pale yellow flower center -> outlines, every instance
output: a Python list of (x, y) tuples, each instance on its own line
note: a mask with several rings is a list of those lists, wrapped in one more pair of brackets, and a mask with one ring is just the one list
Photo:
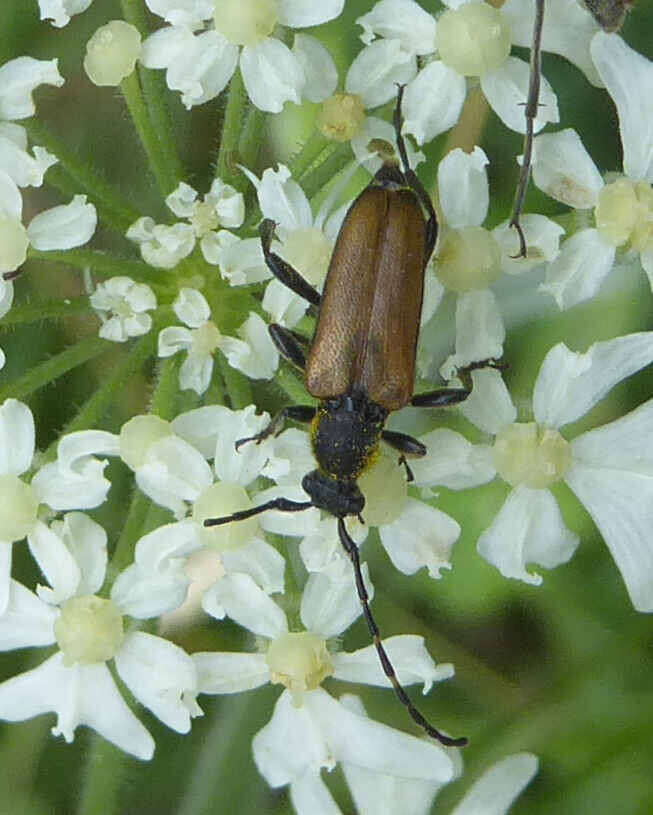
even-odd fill
[(77, 663), (89, 664), (107, 661), (115, 655), (123, 640), (123, 621), (120, 611), (113, 601), (92, 596), (74, 597), (64, 603), (60, 615), (54, 625), (54, 633), (58, 644), (62, 652), (64, 665), (69, 666)]
[(300, 703), (302, 693), (316, 689), (324, 679), (333, 673), (333, 664), (324, 639), (310, 632), (285, 633), (270, 643), (265, 657), (270, 673), (271, 683), (283, 684), (292, 694), (296, 703)]
[(449, 9), (437, 20), (436, 43), (440, 57), (445, 64), (463, 76), (481, 76), (500, 67), (509, 55), (511, 47), (511, 34), (508, 22), (500, 11), (485, 3), (468, 3), (457, 9)]
[(435, 264), (436, 276), (446, 288), (459, 293), (488, 288), (501, 274), (501, 250), (492, 234), (484, 228), (476, 226), (468, 226), (457, 229), (446, 230), (440, 241)]
[(19, 540), (26, 536), (33, 528), (37, 518), (38, 502), (29, 484), (24, 482), (16, 475), (0, 475), (0, 541), (11, 542)]
[(123, 425), (120, 434), (120, 455), (122, 459), (133, 471), (145, 463), (147, 453), (151, 445), (163, 438), (173, 435), (171, 425), (166, 421), (154, 415), (140, 415), (134, 417)]
[(277, 5), (275, 0), (216, 0), (214, 17), (215, 27), (231, 44), (246, 46), (253, 46), (272, 34), (277, 22)]
[(117, 86), (121, 81), (132, 73), (141, 51), (141, 38), (137, 28), (121, 20), (114, 20), (97, 29), (87, 44), (86, 55), (84, 59), (84, 68), (90, 80), (98, 86)]
[(557, 430), (538, 427), (537, 423), (515, 423), (509, 425), (497, 434), (493, 449), (493, 461), (498, 474), (507, 482), (513, 486), (523, 485), (535, 489), (544, 489), (563, 478), (571, 465), (572, 458), (570, 445)]
[(635, 181), (625, 178), (621, 178), (605, 186), (599, 193), (599, 200), (595, 210), (596, 227), (604, 239), (616, 247), (625, 245), (640, 252), (653, 248), (653, 190), (647, 181)]
[(197, 202), (194, 207), (193, 212), (189, 219), (192, 226), (197, 237), (201, 237), (212, 231), (216, 230), (219, 225), (219, 220), (215, 205), (214, 203), (206, 202)]
[(351, 140), (359, 130), (365, 119), (365, 111), (362, 100), (357, 94), (336, 93), (324, 101), (316, 119), (316, 127), (326, 138), (340, 142)]
[(192, 345), (189, 353), (203, 355), (212, 355), (218, 346), (221, 339), (221, 333), (215, 324), (211, 321), (207, 321), (206, 323), (191, 331), (192, 337)]

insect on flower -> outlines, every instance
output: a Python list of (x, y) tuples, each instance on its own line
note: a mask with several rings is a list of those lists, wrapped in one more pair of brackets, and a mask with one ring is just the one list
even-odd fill
[[(337, 517), (339, 538), (352, 563), (363, 612), (384, 672), (410, 715), (430, 735), (446, 745), (464, 745), (466, 738), (450, 738), (429, 724), (409, 700), (381, 643), (379, 631), (371, 612), (361, 572), (358, 548), (346, 528), (345, 517), (363, 514), (365, 499), (356, 481), (375, 458), (381, 439), (399, 452), (409, 480), (413, 478), (405, 456), (424, 457), (427, 448), (409, 435), (383, 429), (388, 414), (406, 405), (436, 407), (462, 402), (472, 390), (469, 369), (459, 373), (463, 386), (413, 395), (415, 356), (422, 301), (424, 269), (437, 241), (437, 218), (429, 196), (409, 164), (401, 130), (401, 103), (403, 88), (400, 88), (394, 119), (401, 168), (396, 160), (387, 160), (348, 210), (336, 243), (322, 296), (297, 272), (270, 249), (274, 224), (268, 220), (262, 222), (261, 237), (266, 263), (276, 278), (320, 310), (308, 357), (296, 335), (276, 323), (269, 326), (270, 335), (283, 356), (304, 371), (307, 392), (321, 401), (318, 407), (297, 405), (285, 407), (261, 433), (237, 443), (258, 442), (280, 431), (285, 419), (311, 423), (312, 449), (319, 466), (304, 477), (301, 485), (311, 499), (303, 503), (281, 497), (231, 515), (205, 520), (205, 526), (219, 525), (252, 517), (269, 509), (295, 513), (315, 506)], [(494, 363), (489, 361), (471, 367)]]

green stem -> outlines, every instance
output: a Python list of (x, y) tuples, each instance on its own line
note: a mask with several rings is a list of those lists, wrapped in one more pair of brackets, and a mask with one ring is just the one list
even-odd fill
[(179, 365), (177, 358), (173, 356), (159, 362), (157, 368), (157, 379), (150, 405), (150, 413), (168, 421), (174, 419), (176, 402), (179, 394), (179, 383), (178, 379)]
[(222, 354), (216, 353), (216, 359), (230, 399), (232, 409), (237, 410), (241, 409), (253, 402), (252, 392), (250, 383), (247, 377), (239, 371), (230, 366)]
[(265, 117), (265, 113), (252, 105), (249, 109), (238, 145), (239, 159), (242, 164), (249, 168), (253, 168), (257, 166), (258, 157), (264, 140), (265, 132), (264, 123)]
[(162, 194), (165, 198), (175, 187), (176, 183), (174, 173), (166, 160), (166, 156), (154, 127), (143, 98), (141, 86), (137, 74), (134, 72), (120, 83), (120, 88), (142, 145), (147, 155), (150, 166)]
[(91, 735), (91, 745), (87, 755), (77, 807), (78, 815), (107, 815), (124, 811), (121, 801), (121, 791), (126, 779), (126, 767), (134, 760), (112, 744), (106, 741), (100, 735), (95, 734)]
[(326, 184), (332, 180), (336, 175), (344, 169), (351, 160), (352, 156), (349, 144), (344, 144), (336, 146), (332, 153), (319, 166), (305, 174), (301, 181), (301, 185), (307, 197), (311, 199), (324, 188)]
[(140, 538), (146, 522), (151, 503), (149, 498), (137, 488), (135, 487), (122, 531), (112, 555), (107, 572), (107, 578), (103, 591), (108, 597), (109, 588), (116, 576), (126, 568), (133, 560), (135, 542)]
[(238, 155), (238, 151), (246, 105), (246, 95), (240, 70), (235, 70), (230, 83), (222, 127), (222, 133), (214, 175), (240, 189), (245, 183), (241, 174), (236, 171), (235, 163)]
[(326, 148), (334, 144), (326, 139), (319, 131), (315, 130), (304, 144), (298, 153), (294, 156), (289, 165), (293, 178), (300, 179), (317, 161)]
[[(139, 65), (138, 70), (143, 94), (151, 121), (160, 145), (165, 157), (166, 164), (170, 173), (177, 181), (182, 179), (185, 174), (176, 147), (173, 136), (173, 123), (167, 103), (167, 88), (163, 73), (158, 70), (150, 70)], [(144, 39), (150, 32), (142, 0), (121, 0), (121, 7), (125, 21), (137, 28)]]
[(15, 325), (27, 324), (44, 320), (64, 320), (70, 317), (89, 313), (91, 309), (87, 297), (82, 297), (66, 301), (59, 300), (43, 302), (34, 304), (30, 303), (13, 306), (10, 310), (0, 321), (0, 328)]
[(122, 233), (142, 214), (135, 209), (93, 169), (91, 162), (80, 158), (79, 151), (72, 151), (56, 138), (41, 120), (34, 118), (20, 122), (26, 129), (32, 142), (43, 146), (57, 156), (59, 163), (48, 170), (46, 180), (49, 185), (59, 188), (68, 194), (72, 192), (85, 192), (97, 208), (101, 219), (109, 226)]
[(24, 375), (17, 380), (0, 388), (0, 402), (10, 397), (20, 399), (53, 382), (62, 375), (107, 352), (113, 344), (97, 336), (93, 336), (82, 340), (73, 346), (61, 352), (50, 359), (32, 368)]
[(126, 275), (139, 282), (146, 282), (153, 285), (163, 283), (165, 272), (150, 266), (142, 261), (124, 258), (99, 251), (81, 248), (57, 251), (40, 251), (30, 247), (27, 258), (31, 260), (60, 263), (82, 269), (88, 268), (92, 271), (104, 277)]

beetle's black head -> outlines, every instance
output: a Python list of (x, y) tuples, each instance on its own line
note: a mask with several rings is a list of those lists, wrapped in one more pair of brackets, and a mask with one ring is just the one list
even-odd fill
[(308, 473), (302, 480), (302, 487), (310, 497), (314, 506), (340, 518), (352, 515), (357, 516), (362, 512), (365, 502), (364, 497), (355, 481), (349, 480), (337, 479), (320, 470), (316, 469)]

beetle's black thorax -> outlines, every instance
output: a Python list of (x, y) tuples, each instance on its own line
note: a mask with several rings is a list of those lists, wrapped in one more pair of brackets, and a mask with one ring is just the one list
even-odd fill
[(366, 394), (355, 392), (325, 400), (320, 405), (312, 425), (312, 445), (314, 454), (320, 469), (333, 478), (344, 480), (356, 480), (376, 453), (381, 434), (388, 411), (369, 399)]

